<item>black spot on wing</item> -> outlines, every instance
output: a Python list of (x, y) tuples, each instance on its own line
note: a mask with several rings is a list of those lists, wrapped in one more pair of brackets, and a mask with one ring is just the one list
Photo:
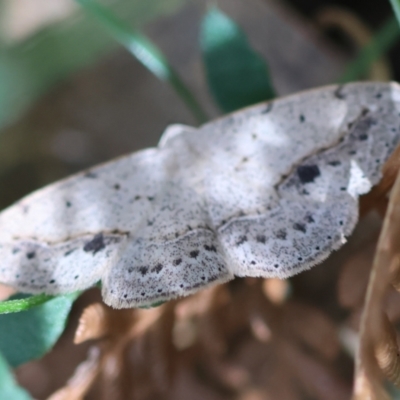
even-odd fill
[(287, 231), (285, 229), (282, 229), (278, 230), (275, 234), (275, 235), (278, 239), (285, 240), (287, 236)]
[(308, 223), (314, 223), (315, 221), (312, 216), (311, 214), (307, 214), (305, 218), (305, 221)]
[(190, 252), (190, 257), (193, 258), (197, 258), (198, 254), (199, 256), (199, 252), (198, 250), (194, 250)]
[(138, 269), (142, 276), (145, 276), (146, 275), (148, 271), (148, 267), (146, 266), (142, 266), (138, 268)]
[(163, 268), (163, 265), (162, 264), (158, 264), (150, 270), (152, 271), (150, 272), (153, 272), (160, 273)]
[(31, 259), (35, 258), (36, 254), (33, 250), (32, 252), (28, 252), (26, 255), (27, 259)]
[(273, 108), (273, 102), (269, 102), (261, 112), (261, 114), (266, 114), (270, 112)]
[(358, 138), (360, 141), (364, 141), (368, 139), (368, 135), (365, 133), (363, 133), (359, 135)]
[(237, 246), (239, 246), (246, 242), (248, 240), (247, 237), (248, 236), (243, 235), (242, 237), (241, 235), (236, 243)]
[(83, 250), (86, 252), (92, 252), (93, 254), (94, 255), (105, 248), (104, 238), (102, 233), (99, 233), (94, 236), (92, 240), (88, 242), (84, 245)]
[(217, 250), (215, 246), (213, 245), (204, 245), (204, 249), (207, 251), (213, 252), (217, 252)]
[(297, 173), (302, 184), (314, 182), (314, 179), (319, 176), (320, 176), (320, 171), (317, 165), (302, 165), (304, 166), (299, 166), (297, 169)]
[(64, 255), (66, 257), (73, 253), (76, 249), (77, 248), (72, 248), (74, 249), (71, 249), (65, 252)]
[(97, 178), (97, 174), (91, 171), (87, 171), (84, 175), (84, 177), (92, 179), (96, 179)]
[(306, 228), (305, 224), (301, 223), (294, 223), (293, 225), (293, 229), (297, 230), (298, 231), (302, 231), (300, 232), (306, 233)]
[(334, 96), (338, 99), (342, 100), (346, 98), (346, 95), (344, 93), (344, 85), (340, 85), (335, 89), (334, 94)]
[(256, 237), (256, 241), (260, 243), (265, 244), (266, 242), (266, 236), (264, 235), (257, 235)]

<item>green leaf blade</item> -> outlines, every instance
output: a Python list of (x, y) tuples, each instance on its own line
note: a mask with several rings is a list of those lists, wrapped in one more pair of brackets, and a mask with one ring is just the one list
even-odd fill
[(4, 314), (0, 315), (0, 351), (12, 367), (16, 367), (30, 360), (39, 358), (45, 354), (55, 343), (63, 332), (72, 305), (78, 294), (76, 293), (70, 295), (55, 297), (41, 304), (19, 313)]
[(243, 31), (227, 16), (214, 7), (204, 17), (201, 28), (200, 41), (206, 74), (211, 91), (218, 105), (223, 111), (228, 112), (275, 97), (275, 93), (266, 63), (259, 54), (252, 49)]
[(25, 400), (33, 400), (26, 391), (17, 385), (13, 376), (5, 360), (0, 353), (0, 399)]

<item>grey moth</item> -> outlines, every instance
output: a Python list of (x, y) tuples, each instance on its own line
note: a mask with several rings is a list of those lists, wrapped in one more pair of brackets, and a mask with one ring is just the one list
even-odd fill
[(144, 306), (190, 294), (211, 285), (228, 281), (238, 276), (287, 278), (319, 263), (346, 241), (358, 219), (358, 198), (379, 182), (383, 165), (400, 141), (400, 87), (395, 83), (378, 83), (368, 82), (324, 87), (249, 107), (196, 128), (180, 125), (168, 126), (156, 148), (145, 149), (91, 169), (38, 190), (0, 213), (0, 281), (26, 293), (62, 294), (87, 288), (101, 280), (104, 302), (116, 308)]

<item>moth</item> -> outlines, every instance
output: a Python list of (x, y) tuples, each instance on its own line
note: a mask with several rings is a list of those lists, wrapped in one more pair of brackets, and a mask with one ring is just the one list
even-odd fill
[(0, 213), (0, 282), (28, 293), (62, 294), (87, 288), (101, 281), (104, 301), (115, 308), (143, 306), (187, 295), (214, 284), (226, 282), (238, 276), (287, 278), (320, 263), (334, 250), (343, 245), (358, 221), (358, 198), (369, 191), (381, 179), (381, 168), (400, 141), (400, 86), (395, 83), (368, 82), (324, 87), (249, 107), (196, 128), (172, 124), (163, 134), (158, 147), (142, 150), (59, 181), (31, 194)]

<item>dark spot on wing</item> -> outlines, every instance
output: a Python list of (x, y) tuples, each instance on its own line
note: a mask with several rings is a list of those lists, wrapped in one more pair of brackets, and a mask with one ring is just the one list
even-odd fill
[(149, 196), (147, 197), (148, 201), (153, 201), (154, 199), (154, 197), (153, 196)]
[(75, 280), (79, 278), (79, 275), (75, 275), (74, 278)]
[(273, 102), (269, 102), (266, 106), (261, 112), (261, 114), (266, 114), (270, 112), (272, 110), (273, 106)]
[(104, 238), (102, 233), (99, 233), (94, 236), (92, 240), (88, 242), (84, 245), (83, 250), (86, 252), (92, 252), (93, 254), (94, 255), (105, 248)]
[(138, 268), (138, 269), (142, 276), (145, 276), (146, 275), (148, 271), (148, 267), (146, 266), (142, 266)]
[(73, 204), (69, 201), (65, 201), (67, 202), (65, 204), (67, 208), (71, 207), (72, 205)]
[(181, 264), (182, 260), (181, 258), (177, 258), (179, 259), (175, 259), (173, 262), (173, 265), (175, 266), (179, 266), (177, 265)]
[(383, 96), (382, 95), (381, 93), (377, 93), (375, 96), (375, 98), (379, 99)]
[(341, 165), (341, 162), (339, 160), (336, 160), (328, 162), (328, 165), (333, 166), (337, 166)]
[(163, 270), (163, 265), (161, 264), (157, 264), (156, 266), (151, 269), (151, 272), (155, 272), (157, 273), (161, 272), (162, 268)]
[(246, 242), (248, 240), (247, 237), (248, 236), (243, 235), (242, 237), (241, 235), (236, 243), (237, 246), (239, 246)]
[(121, 186), (119, 186), (121, 185), (117, 183), (114, 185), (114, 189), (117, 190), (119, 190)]
[(207, 251), (217, 252), (215, 251), (217, 251), (215, 246), (213, 245), (204, 245), (204, 249)]
[(345, 191), (348, 189), (345, 187), (341, 187), (340, 189), (341, 191)]
[(257, 235), (256, 237), (256, 241), (260, 243), (265, 244), (266, 242), (266, 236), (264, 235)]
[(50, 284), (54, 284), (55, 282), (55, 280), (53, 279), (49, 281)]
[(190, 257), (193, 258), (197, 258), (198, 254), (199, 256), (199, 252), (198, 250), (194, 250), (190, 252)]
[(356, 151), (355, 150), (351, 150), (351, 152), (350, 150), (348, 154), (351, 155), (355, 155), (356, 153)]
[(128, 295), (126, 294), (125, 294), (122, 296), (126, 299)]
[(73, 253), (76, 249), (76, 248), (72, 249), (71, 249), (65, 252), (64, 255), (65, 257), (68, 256)]
[(299, 117), (299, 121), (302, 123), (305, 122), (305, 117), (302, 113)]
[(140, 195), (136, 195), (134, 199), (135, 201), (136, 199), (136, 201), (141, 199), (141, 196)]
[(287, 233), (285, 229), (282, 229), (278, 230), (275, 234), (275, 235), (278, 239), (285, 240), (287, 236)]
[(251, 265), (255, 265), (256, 263), (253, 259), (250, 263)]
[(305, 221), (308, 223), (314, 223), (315, 221), (312, 216), (311, 214), (307, 214), (305, 218)]
[(305, 184), (308, 183), (313, 182), (316, 177), (320, 176), (320, 171), (317, 165), (302, 165), (304, 166), (299, 166), (297, 169), (297, 173), (301, 182), (301, 183)]
[(84, 177), (88, 178), (93, 179), (97, 178), (97, 174), (93, 172), (89, 171), (87, 171), (84, 175)]
[(243, 157), (242, 159), (242, 163), (244, 163), (248, 161), (248, 158), (247, 157)]
[(293, 225), (293, 229), (294, 229), (298, 231), (302, 231), (300, 232), (306, 233), (306, 228), (305, 224), (299, 223), (294, 223)]
[(32, 252), (28, 252), (26, 255), (27, 259), (33, 259), (36, 255), (36, 254), (33, 250)]
[(342, 100), (346, 98), (346, 96), (343, 91), (344, 87), (344, 85), (340, 85), (335, 89), (334, 94), (334, 96), (338, 99)]
[(358, 138), (360, 141), (364, 141), (368, 139), (368, 135), (365, 133), (363, 133), (359, 135)]
[(12, 254), (16, 254), (20, 252), (20, 249), (18, 248), (13, 248), (12, 250)]
[(252, 139), (255, 140), (258, 138), (257, 134), (255, 133), (252, 134)]
[(274, 267), (277, 268), (279, 267), (279, 264), (274, 264)]

